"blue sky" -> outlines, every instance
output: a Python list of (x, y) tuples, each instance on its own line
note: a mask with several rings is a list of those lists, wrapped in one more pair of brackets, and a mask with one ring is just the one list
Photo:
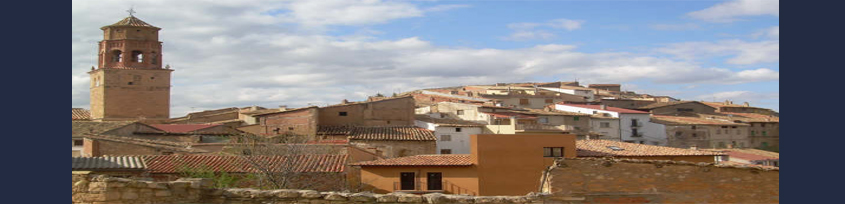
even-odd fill
[(125, 2), (101, 1), (73, 1), (73, 107), (87, 108), (87, 76), (84, 71), (96, 62), (96, 41), (102, 39), (98, 27), (119, 21), (126, 16), (125, 10), (134, 4), (138, 17), (163, 29), (161, 39), (165, 42), (164, 61), (174, 66), (173, 116), (206, 109), (258, 105), (273, 107), (278, 105), (301, 106), (312, 104), (334, 104), (343, 99), (362, 100), (368, 95), (425, 88), (497, 82), (579, 80), (585, 83), (622, 83), (623, 89), (657, 95), (668, 95), (687, 100), (749, 101), (752, 105), (779, 110), (779, 3), (775, 0), (677, 1), (404, 1), (370, 0), (284, 1), (250, 0), (230, 2), (188, 1), (169, 2), (136, 0)]

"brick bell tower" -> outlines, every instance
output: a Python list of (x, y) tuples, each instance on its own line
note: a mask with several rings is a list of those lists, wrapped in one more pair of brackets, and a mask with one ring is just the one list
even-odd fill
[(158, 40), (160, 28), (151, 25), (135, 17), (130, 9), (130, 16), (116, 23), (101, 28), (104, 32), (104, 38), (99, 43), (98, 68), (93, 68), (89, 73), (91, 81), (90, 98), (92, 119), (100, 121), (161, 121), (169, 118), (170, 106), (171, 73), (173, 70), (168, 67), (162, 68), (162, 42)]

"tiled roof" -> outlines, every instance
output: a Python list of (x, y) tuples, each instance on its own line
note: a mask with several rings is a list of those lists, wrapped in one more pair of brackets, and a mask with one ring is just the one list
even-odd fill
[(343, 104), (340, 104), (330, 105), (322, 108), (338, 107), (354, 105), (358, 105), (372, 103), (377, 103), (390, 101), (394, 100), (405, 99), (409, 99), (413, 100), (413, 96), (411, 95), (407, 95), (405, 96), (399, 96), (395, 97), (385, 98), (381, 100), (375, 101), (353, 102), (351, 102)]
[(391, 159), (370, 161), (353, 164), (355, 166), (472, 166), (471, 155), (417, 155), (419, 156), (414, 156), (397, 158)]
[(700, 102), (694, 101), (677, 101), (675, 102), (671, 102), (655, 103), (644, 106), (638, 108), (636, 109), (646, 110), (650, 110), (652, 109), (664, 107), (676, 105), (690, 103), (696, 103), (704, 105), (707, 105)]
[(413, 126), (399, 126), (395, 127), (359, 127), (355, 128), (350, 136), (350, 139), (355, 140), (367, 140), (390, 141), (435, 141), (438, 139), (434, 136), (434, 132), (429, 130)]
[(286, 156), (215, 156), (193, 155), (167, 155), (163, 156), (145, 156), (145, 161), (148, 167), (149, 173), (178, 173), (189, 169), (204, 170), (210, 170), (216, 172), (239, 173), (257, 173), (259, 168), (265, 168), (270, 169), (275, 172), (319, 173), (337, 173), (344, 172), (346, 163), (348, 159), (348, 155), (308, 155)]
[(72, 121), (83, 120), (91, 120), (91, 114), (89, 110), (78, 108), (72, 108)]
[[(659, 146), (646, 145), (622, 142), (605, 140), (579, 140), (577, 143), (577, 152), (578, 157), (611, 157), (615, 156), (622, 157), (642, 157), (665, 156), (711, 156), (724, 155), (726, 154), (709, 151), (685, 149)], [(613, 147), (617, 147), (621, 150), (619, 151), (610, 148)]]
[(413, 126), (390, 126), (368, 127), (346, 126), (320, 126), (317, 134), (322, 135), (349, 136), (349, 140), (371, 140), (394, 141), (435, 141), (437, 140), (432, 131)]
[(435, 118), (428, 115), (416, 115), (416, 120), (431, 123), (438, 124), (439, 126), (454, 127), (483, 127), (487, 125), (470, 121), (456, 119), (446, 118)]
[(141, 157), (81, 157), (77, 158), (75, 156), (72, 160), (72, 171), (121, 171), (136, 170), (141, 171), (145, 169), (146, 165)]
[[(608, 106), (606, 111), (616, 112), (620, 113), (639, 114), (648, 114), (648, 112), (639, 111)], [(581, 108), (583, 108), (597, 110), (602, 110), (602, 106), (600, 105), (595, 105), (575, 104), (568, 104), (562, 103), (558, 105), (562, 105)]]
[(747, 122), (779, 122), (779, 117), (760, 114), (754, 113), (747, 113), (725, 112), (721, 112), (721, 114), (729, 115), (733, 116), (732, 119)]
[(120, 26), (126, 26), (139, 27), (143, 27), (158, 28), (156, 27), (151, 25), (133, 16), (130, 16), (114, 24), (105, 27)]
[(312, 107), (308, 107), (291, 109), (281, 110), (283, 109), (267, 109), (252, 111), (243, 113), (244, 115), (257, 116), (265, 115), (282, 113), (299, 111), (308, 109), (317, 108), (319, 108), (315, 106), (310, 106)]
[(591, 116), (588, 114), (586, 114), (571, 112), (556, 110), (546, 110), (536, 109), (524, 108), (526, 109), (516, 110), (512, 111), (515, 112), (530, 115), (548, 115), (567, 116)]
[(455, 95), (443, 93), (428, 91), (422, 90), (424, 91), (420, 91), (421, 94), (428, 95), (434, 95), (444, 97), (454, 98), (472, 101), (476, 101), (483, 102), (490, 101), (489, 99), (477, 98), (465, 96)]
[(768, 160), (779, 160), (779, 153), (766, 151), (762, 150), (752, 149), (709, 149), (709, 151), (719, 152), (728, 154), (732, 158), (738, 158), (751, 161)]
[(195, 153), (206, 153), (209, 152), (204, 150), (198, 149), (194, 149), (190, 148), (190, 144), (186, 143), (174, 142), (158, 140), (153, 140), (125, 137), (104, 135), (86, 134), (84, 138), (114, 142), (137, 145), (169, 150), (182, 152)]
[(81, 137), (85, 134), (99, 134), (103, 133), (135, 123), (131, 121), (113, 122), (99, 122), (77, 121), (72, 121), (72, 137)]
[(684, 116), (674, 116), (656, 115), (652, 115), (652, 122), (655, 123), (667, 125), (718, 125), (741, 126), (748, 126), (747, 124), (737, 123), (731, 121), (720, 119), (713, 119), (705, 117), (694, 116), (690, 117)]
[(199, 112), (190, 113), (185, 116), (168, 120), (168, 123), (175, 123), (185, 121), (189, 121), (192, 119), (199, 118), (208, 117), (227, 114), (238, 113), (240, 109), (238, 108), (223, 108), (225, 109), (210, 110)]
[(149, 125), (151, 126), (169, 133), (189, 133), (201, 130), (215, 127), (220, 126), (219, 124), (215, 125), (197, 124), (153, 124)]

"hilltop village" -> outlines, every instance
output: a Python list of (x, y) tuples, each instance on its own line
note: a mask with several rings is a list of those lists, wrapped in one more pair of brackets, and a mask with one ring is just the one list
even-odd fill
[[(97, 175), (129, 179), (146, 178), (156, 182), (178, 182), (187, 177), (212, 179), (216, 189), (247, 188), (295, 189), (325, 191), (370, 192), (384, 194), (359, 203), (377, 202), (393, 193), (481, 196), (523, 196), (530, 193), (544, 193), (572, 199), (566, 202), (615, 202), (635, 194), (646, 201), (683, 202), (687, 199), (694, 201), (739, 203), (750, 201), (777, 202), (779, 161), (779, 114), (773, 110), (755, 107), (748, 103), (691, 101), (624, 91), (620, 84), (582, 84), (578, 82), (508, 83), (425, 89), (385, 96), (379, 94), (364, 101), (341, 101), (336, 105), (304, 107), (235, 107), (191, 113), (181, 117), (170, 117), (171, 67), (163, 65), (162, 43), (158, 37), (159, 28), (132, 16), (103, 28), (103, 40), (99, 42), (98, 65), (91, 68), (91, 109), (72, 108), (72, 154), (74, 178), (74, 204), (96, 200), (123, 203), (164, 202), (183, 199), (190, 195), (198, 199), (247, 199), (238, 193), (215, 195), (178, 193), (172, 185), (148, 191), (142, 188), (111, 195), (107, 186), (95, 191), (94, 183), (110, 181)], [(708, 194), (701, 191), (715, 187), (743, 190)], [(354, 202), (353, 194), (338, 194), (337, 199)], [(331, 193), (323, 193), (308, 199), (329, 199)], [(293, 199), (302, 199), (307, 193), (300, 192)], [(414, 197), (421, 202), (431, 197)], [(90, 186), (77, 191), (77, 185)], [(688, 195), (683, 198), (670, 196), (678, 194)]]

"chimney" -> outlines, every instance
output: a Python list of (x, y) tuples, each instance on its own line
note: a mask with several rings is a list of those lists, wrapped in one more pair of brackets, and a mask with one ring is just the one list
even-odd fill
[(286, 111), (288, 110), (288, 106), (286, 105), (280, 105), (279, 108), (280, 111)]
[(346, 99), (345, 99), (340, 103), (343, 104), (349, 104), (349, 101)]

